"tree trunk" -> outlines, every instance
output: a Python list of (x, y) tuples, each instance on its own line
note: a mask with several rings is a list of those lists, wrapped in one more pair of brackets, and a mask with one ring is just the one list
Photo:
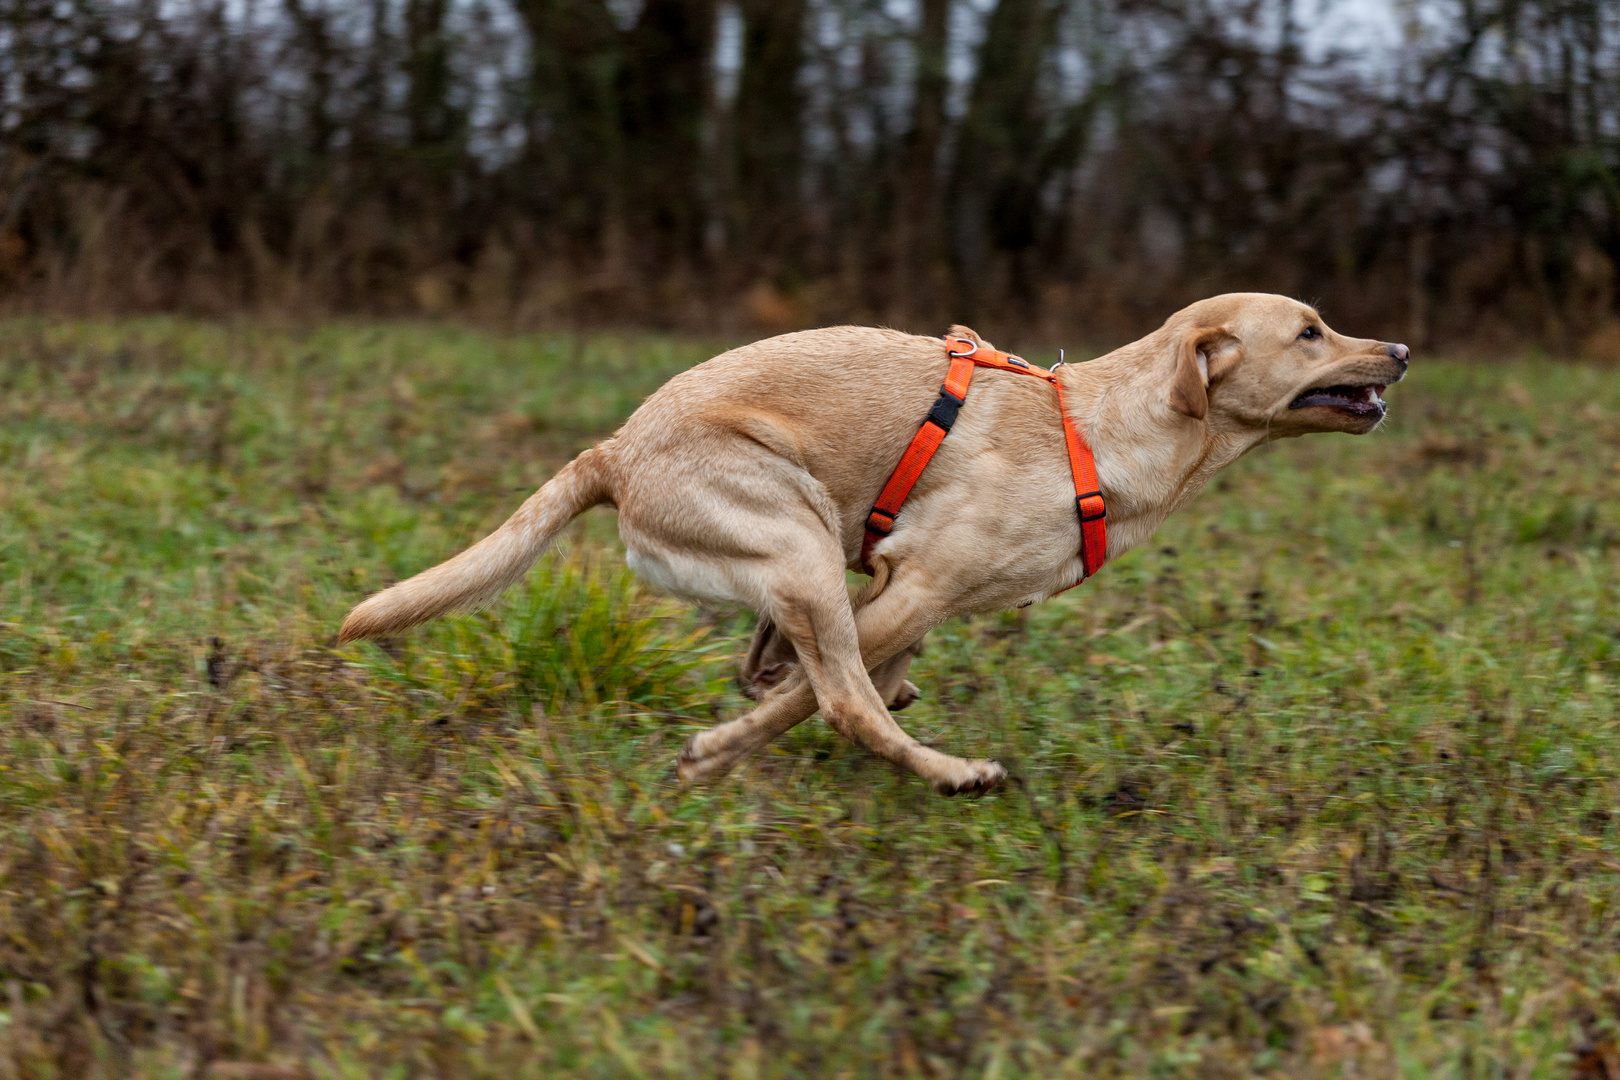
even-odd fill
[(618, 191), (622, 152), (615, 87), (622, 58), (611, 12), (600, 0), (517, 0), (516, 8), (528, 32), (531, 50), (528, 152), (523, 171), (529, 177), (533, 212), (546, 216), (572, 256), (602, 256), (622, 201)]
[(703, 133), (711, 102), (711, 59), (716, 11), (714, 0), (648, 0), (636, 25), (624, 36), (624, 63), (619, 90), (624, 162), (625, 208), (629, 225), (657, 276), (677, 272), (702, 254), (702, 172), (705, 166)]
[(744, 21), (742, 62), (733, 125), (738, 251), (757, 273), (769, 274), (782, 263), (798, 263), (803, 232), (801, 209), (803, 102), (799, 84), (804, 48), (805, 0), (744, 0), (741, 6)]
[(1055, 36), (1057, 8), (1048, 0), (1000, 0), (989, 17), (968, 109), (960, 131), (950, 212), (954, 269), (962, 311), (970, 319), (989, 298), (998, 269), (1006, 273), (1011, 299), (1028, 308), (1035, 300), (1025, 258), (1036, 243), (1040, 187), (1046, 176), (1049, 110), (1040, 93), (1040, 73)]
[(895, 295), (900, 317), (938, 316), (934, 280), (940, 230), (938, 180), (938, 160), (945, 119), (945, 100), (948, 87), (946, 64), (947, 31), (950, 0), (921, 0), (920, 23), (915, 42), (916, 73), (910, 130), (905, 137), (903, 176), (899, 193), (895, 269)]

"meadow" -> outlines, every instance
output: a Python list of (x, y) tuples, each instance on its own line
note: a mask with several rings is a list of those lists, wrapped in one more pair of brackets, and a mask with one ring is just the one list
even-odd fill
[(0, 1078), (804, 1077), (1620, 1078), (1620, 591), (1620, 372), (1535, 358), (1465, 362), (1417, 357), (1383, 428), (1368, 437), (1321, 436), (1260, 448), (1097, 581), (1028, 610), (948, 623), (912, 668), (923, 694), (901, 723), (933, 746), (1008, 763), (1014, 782), (980, 799), (945, 800), (811, 720), (718, 785), (682, 789), (671, 761), (689, 733), (746, 707), (733, 681), (750, 616), (695, 610), (645, 591), (626, 573), (610, 510), (591, 511), (499, 606), (381, 643), (334, 648), (337, 623), (353, 601), (476, 540), (573, 454), (611, 430), (651, 389), (723, 344), (644, 335), (494, 335), (444, 326), (7, 320), (0, 331)]

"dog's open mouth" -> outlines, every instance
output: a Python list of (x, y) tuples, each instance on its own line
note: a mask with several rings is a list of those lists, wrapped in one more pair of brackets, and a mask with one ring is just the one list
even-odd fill
[(1381, 396), (1387, 384), (1374, 384), (1362, 386), (1339, 385), (1309, 389), (1291, 401), (1290, 409), (1321, 407), (1332, 408), (1354, 416), (1381, 416), (1387, 408)]

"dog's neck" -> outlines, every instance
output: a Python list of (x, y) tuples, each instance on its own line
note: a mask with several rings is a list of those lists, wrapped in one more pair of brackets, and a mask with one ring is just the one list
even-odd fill
[(1098, 359), (1060, 368), (1067, 406), (1092, 449), (1107, 505), (1108, 555), (1110, 561), (1148, 540), (1165, 518), (1197, 496), (1215, 473), (1264, 440), (1264, 432), (1215, 432), (1211, 424), (1185, 416), (1171, 407), (1167, 390), (1174, 364), (1169, 340), (1155, 334)]

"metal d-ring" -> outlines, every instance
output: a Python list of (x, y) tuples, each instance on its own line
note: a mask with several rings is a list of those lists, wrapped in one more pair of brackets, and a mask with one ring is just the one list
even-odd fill
[(963, 337), (956, 337), (952, 339), (958, 342), (969, 342), (973, 347), (965, 352), (960, 352), (948, 350), (948, 355), (952, 358), (964, 358), (976, 355), (979, 349), (979, 343), (975, 340), (970, 339)]

